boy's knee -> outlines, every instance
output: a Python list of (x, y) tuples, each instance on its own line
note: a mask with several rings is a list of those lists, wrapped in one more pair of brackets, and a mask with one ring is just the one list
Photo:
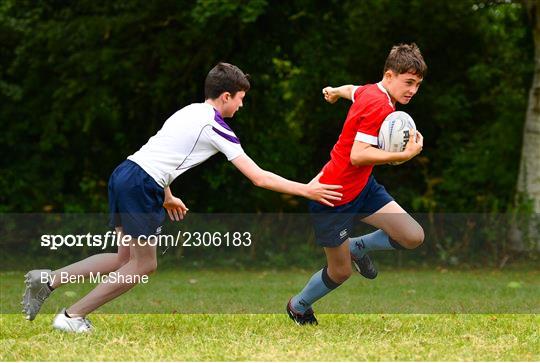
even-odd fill
[(117, 269), (121, 268), (123, 266), (128, 263), (130, 259), (129, 255), (125, 255), (125, 256), (118, 254), (117, 257), (117, 262), (116, 260), (117, 266), (116, 270)]
[(423, 242), (425, 238), (424, 230), (420, 227), (419, 227), (413, 231), (411, 231), (396, 240), (403, 248), (408, 249), (414, 249), (420, 246)]
[(149, 275), (153, 273), (157, 270), (157, 261), (151, 261), (146, 265), (146, 269), (144, 272), (145, 275)]
[(346, 266), (341, 266), (334, 268), (330, 271), (329, 270), (329, 275), (330, 277), (335, 283), (340, 284), (346, 281), (352, 274), (352, 269), (350, 265)]
[(141, 275), (149, 275), (153, 273), (157, 270), (157, 260), (153, 259), (155, 260), (140, 261), (137, 265), (137, 273)]
[(411, 236), (409, 243), (410, 248), (416, 248), (420, 246), (423, 242), (425, 238), (425, 234), (423, 228), (419, 227)]

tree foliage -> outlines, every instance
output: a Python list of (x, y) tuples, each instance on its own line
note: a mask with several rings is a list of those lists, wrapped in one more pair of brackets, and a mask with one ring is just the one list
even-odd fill
[[(336, 105), (325, 104), (319, 92), (325, 85), (374, 83), (380, 80), (385, 58), (392, 44), (415, 41), (422, 50), (429, 68), (423, 87), (410, 106), (400, 108), (411, 114), (427, 140), (422, 156), (400, 167), (377, 167), (376, 176), (402, 204), (411, 211), (505, 211), (512, 202), (519, 162), (520, 142), (533, 63), (531, 31), (520, 3), (471, 1), (387, 0), (345, 1), (170, 1), (22, 1), (6, 0), (0, 6), (0, 110), (2, 155), (0, 167), (0, 199), (2, 211), (106, 211), (107, 178), (117, 164), (136, 150), (159, 129), (166, 118), (186, 104), (203, 101), (203, 84), (206, 73), (217, 61), (230, 61), (252, 75), (252, 86), (244, 107), (231, 122), (247, 153), (264, 167), (289, 178), (307, 182), (322, 168), (341, 129), (349, 105), (344, 101)], [(210, 161), (184, 175), (171, 186), (193, 211), (305, 211), (304, 202), (252, 187), (221, 155)]]

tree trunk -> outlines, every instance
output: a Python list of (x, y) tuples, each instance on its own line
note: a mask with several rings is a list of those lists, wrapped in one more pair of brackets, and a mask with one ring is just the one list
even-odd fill
[[(517, 195), (516, 200), (518, 204), (518, 212), (524, 204), (528, 205), (532, 213), (529, 225), (524, 229), (528, 229), (527, 233), (519, 226), (514, 225), (511, 241), (515, 250), (526, 250), (535, 249), (540, 250), (540, 241), (537, 225), (540, 213), (540, 0), (522, 0), (528, 14), (533, 31), (533, 36), (535, 48), (534, 61), (534, 71), (532, 84), (529, 93), (528, 105), (523, 133), (523, 140), (520, 165), (517, 186)], [(528, 238), (524, 237), (528, 234)]]

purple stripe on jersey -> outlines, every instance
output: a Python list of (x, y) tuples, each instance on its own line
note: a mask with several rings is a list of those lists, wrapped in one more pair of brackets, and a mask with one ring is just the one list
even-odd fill
[(220, 113), (215, 109), (214, 108), (215, 114), (214, 120), (216, 121), (216, 122), (227, 130), (234, 132), (224, 120)]
[(229, 141), (234, 142), (232, 143), (240, 144), (240, 140), (236, 137), (232, 136), (221, 131), (214, 127), (211, 128), (215, 131), (215, 132)]

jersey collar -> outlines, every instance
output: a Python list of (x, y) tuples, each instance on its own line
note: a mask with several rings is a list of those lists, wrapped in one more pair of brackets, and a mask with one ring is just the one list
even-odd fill
[(385, 93), (388, 98), (389, 104), (394, 110), (395, 108), (395, 107), (392, 102), (391, 98), (386, 89), (382, 86), (382, 82), (379, 82), (376, 84), (379, 89), (384, 93)]
[(211, 107), (214, 112), (214, 121), (215, 121), (221, 126), (227, 130), (233, 132), (232, 128), (226, 123), (223, 117), (219, 111), (209, 103), (205, 102), (204, 104), (210, 107)]

